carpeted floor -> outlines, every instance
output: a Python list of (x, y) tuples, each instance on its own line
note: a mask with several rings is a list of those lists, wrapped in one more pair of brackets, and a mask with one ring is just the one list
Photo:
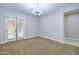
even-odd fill
[(79, 53), (79, 47), (77, 47), (65, 44), (62, 44), (58, 42), (51, 40), (49, 40), (44, 38), (36, 37), (38, 38), (34, 38), (23, 40), (21, 40), (10, 42), (3, 44), (0, 45), (0, 54), (3, 55), (78, 55)]

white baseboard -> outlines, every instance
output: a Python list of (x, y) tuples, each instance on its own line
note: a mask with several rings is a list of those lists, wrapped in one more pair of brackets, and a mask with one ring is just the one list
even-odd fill
[[(37, 37), (39, 36), (27, 36), (29, 37), (19, 38), (19, 40), (26, 39)], [(0, 42), (0, 44), (8, 43), (6, 42), (17, 41), (15, 40), (6, 40), (8, 41)]]
[[(60, 43), (64, 43), (65, 42), (52, 38), (51, 38), (44, 36), (27, 36), (29, 37), (25, 37), (22, 39), (27, 39), (36, 37), (40, 37), (52, 40), (56, 41)], [(3, 42), (0, 42), (0, 44), (7, 43), (7, 41)], [(21, 39), (20, 38), (20, 40), (21, 40)], [(9, 40), (9, 42), (10, 42), (10, 41)]]
[(79, 39), (70, 37), (65, 37), (65, 40), (71, 40), (76, 41), (74, 40), (79, 41)]
[(56, 40), (58, 39), (51, 38), (44, 36), (38, 36), (40, 37), (52, 40), (56, 41), (60, 43), (63, 43), (64, 45), (64, 41)]
[(4, 42), (0, 42), (0, 44), (3, 44), (8, 42), (6, 41)]
[(38, 36), (27, 36), (29, 37), (25, 37), (22, 39), (27, 39), (36, 37), (40, 37)]

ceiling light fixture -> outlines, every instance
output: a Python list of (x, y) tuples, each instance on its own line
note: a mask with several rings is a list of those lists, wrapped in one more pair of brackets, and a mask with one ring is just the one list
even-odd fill
[(35, 8), (32, 12), (33, 15), (37, 16), (41, 16), (43, 12), (43, 11), (41, 7), (39, 7), (38, 3), (36, 3), (36, 7)]

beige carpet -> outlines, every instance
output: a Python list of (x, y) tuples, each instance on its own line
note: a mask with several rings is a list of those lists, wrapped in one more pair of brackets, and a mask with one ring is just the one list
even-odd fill
[(79, 54), (79, 47), (77, 47), (65, 44), (62, 44), (52, 40), (49, 40), (44, 38), (36, 37), (38, 38), (33, 38), (24, 40), (20, 40), (12, 42), (10, 42), (3, 44), (0, 45), (0, 54), (3, 55), (3, 54), (6, 55), (75, 55)]

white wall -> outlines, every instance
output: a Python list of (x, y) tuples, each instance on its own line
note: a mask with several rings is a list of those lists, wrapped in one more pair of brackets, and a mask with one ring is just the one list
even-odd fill
[(0, 11), (0, 43), (3, 43), (8, 41), (7, 38), (6, 25), (5, 23), (6, 19), (5, 18), (7, 17), (4, 17), (8, 15), (13, 16), (19, 16), (20, 17), (21, 16), (25, 18), (24, 23), (25, 21), (25, 27), (24, 34), (24, 38), (29, 38), (34, 37), (38, 35), (37, 30), (38, 25), (37, 27), (38, 24), (36, 23), (38, 22), (36, 17), (35, 17), (31, 15), (26, 14), (20, 11), (8, 9), (6, 8), (2, 8), (1, 6)]
[(31, 15), (26, 14), (20, 11), (7, 9), (8, 8), (1, 8), (0, 6), (0, 43), (6, 42), (7, 40), (7, 38), (5, 34), (6, 34), (6, 32), (5, 27), (6, 29), (5, 22), (5, 15), (20, 16), (26, 17), (25, 18), (25, 28), (24, 32), (25, 30), (24, 34), (24, 38), (28, 38), (37, 36), (41, 36), (47, 38), (56, 40), (60, 42), (64, 42), (64, 12), (79, 8), (79, 4), (73, 4), (69, 5), (68, 3), (68, 5), (59, 9), (55, 10), (55, 11), (50, 13), (50, 14), (43, 16), (39, 17), (35, 17)]
[(70, 4), (69, 6), (69, 4), (66, 6), (61, 8), (56, 10), (57, 11), (52, 12), (49, 14), (45, 16), (40, 17), (40, 36), (51, 39), (53, 39), (60, 42), (64, 42), (64, 12), (65, 12), (75, 9), (79, 8), (79, 4)]
[(66, 20), (65, 18), (65, 36), (71, 38), (79, 39), (79, 13), (72, 13), (74, 14), (69, 14), (65, 16)]

